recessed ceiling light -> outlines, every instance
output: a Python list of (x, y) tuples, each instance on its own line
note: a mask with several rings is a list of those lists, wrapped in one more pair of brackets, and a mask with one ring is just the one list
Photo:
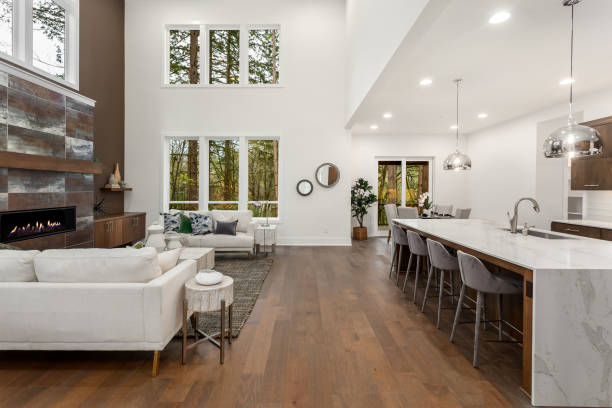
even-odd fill
[(432, 80), (431, 78), (424, 78), (418, 83), (422, 86), (427, 86), (431, 85), (433, 81)]
[(488, 117), (488, 114), (483, 112), (484, 113), (480, 113), (476, 116), (478, 116), (478, 118), (483, 119)]
[(455, 130), (459, 127), (455, 124), (453, 125), (451, 125), (450, 128), (451, 130)]
[(510, 12), (505, 11), (501, 11), (494, 14), (494, 15), (490, 17), (489, 22), (491, 24), (498, 24), (504, 22), (509, 19), (511, 16)]
[(559, 84), (562, 85), (568, 85), (573, 83), (576, 81), (573, 78), (569, 77), (570, 78), (565, 78), (560, 81)]
[(389, 119), (393, 117), (392, 113), (388, 112), (386, 113), (384, 113), (383, 116), (385, 119)]
[(372, 124), (371, 126), (370, 124), (370, 129), (372, 130), (376, 130), (378, 129), (378, 125), (374, 124)]

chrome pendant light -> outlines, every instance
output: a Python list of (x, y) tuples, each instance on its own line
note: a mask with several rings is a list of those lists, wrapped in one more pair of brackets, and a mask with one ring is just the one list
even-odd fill
[(599, 133), (596, 129), (586, 126), (578, 124), (573, 117), (572, 109), (573, 97), (573, 61), (574, 39), (573, 29), (574, 23), (574, 5), (578, 4), (581, 0), (563, 0), (563, 6), (571, 6), (571, 34), (570, 57), (570, 87), (569, 108), (568, 125), (556, 130), (545, 139), (544, 146), (544, 154), (546, 158), (552, 158), (586, 156), (600, 154), (603, 148), (602, 140)]
[(462, 79), (457, 79), (453, 81), (456, 83), (457, 94), (456, 111), (456, 150), (445, 159), (443, 165), (443, 170), (453, 170), (457, 171), (462, 170), (470, 170), (472, 165), (471, 160), (468, 156), (460, 152), (459, 147), (459, 86)]

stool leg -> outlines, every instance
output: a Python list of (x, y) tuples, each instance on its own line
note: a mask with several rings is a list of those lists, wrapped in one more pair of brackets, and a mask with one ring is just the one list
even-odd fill
[(396, 262), (396, 284), (399, 285), (400, 267), (402, 259), (403, 247), (405, 246), (401, 245), (400, 244), (399, 254), (398, 258)]
[(483, 303), (484, 297), (482, 292), (478, 291), (477, 294), (476, 317), (475, 324), (474, 347), (473, 360), (473, 366), (478, 368), (478, 343), (480, 327), (481, 315), (483, 307)]
[(485, 293), (482, 294), (483, 298), (482, 306), (483, 310), (483, 317), (484, 315), (483, 322), (483, 329), (486, 330), (487, 330), (487, 317), (486, 298)]
[(224, 364), (224, 355), (225, 333), (225, 300), (221, 300), (221, 308), (220, 312), (221, 326), (221, 331), (219, 343), (220, 343), (220, 364)]
[(442, 304), (443, 293), (444, 277), (444, 270), (440, 270), (440, 284), (439, 297), (438, 308), (437, 317), (436, 328), (439, 329), (440, 325), (440, 320)]
[[(407, 282), (410, 269), (412, 265), (413, 259), (414, 254), (412, 252), (410, 255), (407, 269), (402, 291), (405, 292)], [(419, 258), (417, 255), (417, 274), (418, 272), (419, 262)]]
[(451, 304), (454, 305), (454, 299), (455, 301), (454, 294), (454, 272), (452, 271), (449, 272), (450, 278), (450, 284)]
[(461, 311), (466, 289), (466, 286), (463, 284), (461, 288), (455, 316), (451, 333), (450, 338), (450, 342), (452, 343), (454, 339), (454, 335), (455, 333), (456, 327), (459, 321)]
[(432, 276), (434, 271), (434, 267), (432, 266), (430, 266), (427, 282), (424, 294), (424, 296), (421, 308), (421, 312), (424, 312), (424, 308), (427, 300), (427, 297), (429, 289), (431, 282)]
[(231, 304), (228, 309), (229, 314), (228, 318), (229, 322), (229, 329), (228, 340), (229, 344), (232, 344), (232, 340), (233, 328), (232, 330), (233, 324), (232, 325), (233, 317), (233, 304)]
[(393, 244), (392, 261), (390, 268), (389, 275), (389, 279), (391, 278), (394, 264), (395, 263), (397, 246), (394, 242)]
[(498, 340), (502, 341), (502, 326), (503, 322), (502, 315), (502, 309), (501, 294), (497, 294), (498, 318)]
[(420, 263), (417, 263), (417, 266), (415, 274), (415, 280), (413, 294), (413, 302), (414, 304), (418, 303), (416, 301), (417, 288), (419, 275), (421, 267)]

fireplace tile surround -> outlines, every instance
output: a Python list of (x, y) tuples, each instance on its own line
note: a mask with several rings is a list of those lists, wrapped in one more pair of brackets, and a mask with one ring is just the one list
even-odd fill
[[(0, 151), (5, 151), (69, 159), (86, 160), (93, 160), (93, 107), (68, 96), (0, 70)], [(38, 249), (80, 247), (93, 247), (93, 222), (94, 174), (69, 173), (8, 168), (3, 168), (0, 162), (0, 211), (9, 211), (76, 206), (76, 231), (46, 236), (12, 243), (26, 249)]]

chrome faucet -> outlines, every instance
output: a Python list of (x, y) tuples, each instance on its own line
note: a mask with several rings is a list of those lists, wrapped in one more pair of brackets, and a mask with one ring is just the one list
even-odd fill
[(510, 225), (510, 233), (517, 233), (518, 215), (518, 207), (521, 202), (525, 200), (531, 201), (533, 208), (536, 213), (540, 213), (540, 208), (538, 203), (535, 199), (527, 197), (519, 199), (516, 203), (514, 207), (514, 213), (512, 217), (510, 217), (510, 212), (507, 213)]

